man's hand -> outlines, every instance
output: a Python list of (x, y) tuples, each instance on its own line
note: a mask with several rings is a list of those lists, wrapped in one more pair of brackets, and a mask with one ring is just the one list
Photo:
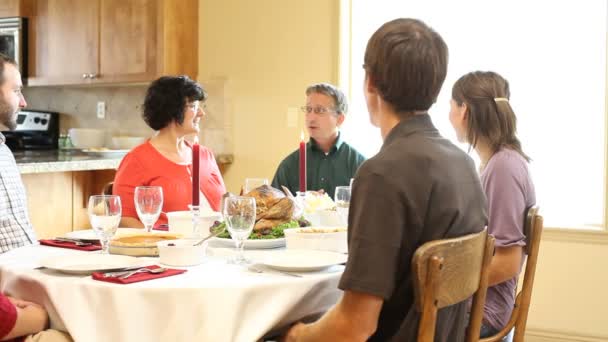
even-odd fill
[(46, 310), (41, 306), (35, 303), (30, 302), (9, 297), (9, 299), (17, 308), (17, 320), (14, 327), (12, 329), (4, 338), (4, 340), (9, 340), (18, 337), (37, 333), (43, 331), (48, 326), (49, 320)]
[(317, 322), (310, 324), (305, 324), (299, 323), (290, 328), (286, 334), (281, 340), (290, 342), (295, 341), (301, 342), (316, 341), (330, 341), (341, 342), (366, 341), (377, 330), (377, 323), (383, 303), (383, 299), (372, 295), (347, 290), (336, 306), (331, 309), (322, 317)]
[(281, 339), (280, 342), (293, 342), (298, 340), (299, 332), (306, 326), (302, 323), (298, 323), (294, 325), (293, 325)]

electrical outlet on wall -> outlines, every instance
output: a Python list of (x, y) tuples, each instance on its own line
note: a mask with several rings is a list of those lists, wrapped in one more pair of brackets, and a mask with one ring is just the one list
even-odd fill
[(106, 105), (104, 101), (101, 101), (97, 102), (97, 118), (102, 119), (104, 119), (106, 114)]
[(296, 107), (289, 107), (287, 111), (286, 121), (287, 123), (287, 127), (289, 128), (293, 128), (297, 127), (298, 121), (298, 108)]

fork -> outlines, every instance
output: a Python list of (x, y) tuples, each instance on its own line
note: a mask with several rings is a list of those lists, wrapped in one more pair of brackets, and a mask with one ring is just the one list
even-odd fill
[(138, 273), (146, 272), (149, 273), (154, 274), (158, 274), (166, 271), (166, 269), (162, 267), (157, 268), (153, 269), (147, 268), (142, 268), (131, 271), (125, 274), (118, 277), (120, 279), (125, 279), (130, 277)]
[(267, 272), (273, 273), (273, 272), (289, 276), (301, 278), (303, 276), (299, 274), (287, 272), (275, 269), (270, 270), (270, 271), (266, 269), (261, 267), (260, 265), (254, 265), (249, 265), (248, 269), (256, 273), (269, 273)]
[(77, 246), (91, 246), (92, 244), (93, 243), (78, 241), (80, 240), (71, 239), (67, 238), (58, 237), (53, 239), (53, 240), (59, 242), (67, 242), (75, 244)]

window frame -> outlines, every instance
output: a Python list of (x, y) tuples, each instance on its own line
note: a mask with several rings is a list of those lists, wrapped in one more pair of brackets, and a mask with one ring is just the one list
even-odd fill
[[(605, 82), (606, 86), (605, 101), (604, 124), (605, 129), (604, 140), (604, 176), (602, 186), (604, 190), (604, 199), (603, 224), (597, 229), (582, 226), (568, 227), (568, 228), (556, 226), (545, 226), (543, 232), (543, 239), (548, 240), (562, 242), (574, 242), (592, 244), (608, 244), (608, 19), (605, 34), (606, 40), (606, 47), (607, 51), (605, 65), (606, 63)], [(352, 0), (339, 0), (339, 11), (338, 34), (339, 49), (338, 54), (338, 84), (340, 88), (345, 90), (349, 99), (353, 98), (353, 89), (361, 89), (362, 85), (352, 85), (352, 68), (353, 64), (352, 55)], [(542, 202), (540, 205), (540, 213), (542, 216)], [(608, 11), (606, 14), (608, 18)]]

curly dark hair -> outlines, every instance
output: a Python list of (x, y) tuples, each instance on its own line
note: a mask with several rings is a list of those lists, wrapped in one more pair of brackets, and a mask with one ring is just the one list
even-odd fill
[(167, 126), (172, 122), (182, 124), (184, 120), (185, 107), (187, 103), (195, 101), (206, 101), (207, 95), (201, 85), (191, 79), (187, 76), (164, 76), (152, 82), (147, 90), (143, 106), (143, 118), (147, 125), (155, 130), (159, 130)]

